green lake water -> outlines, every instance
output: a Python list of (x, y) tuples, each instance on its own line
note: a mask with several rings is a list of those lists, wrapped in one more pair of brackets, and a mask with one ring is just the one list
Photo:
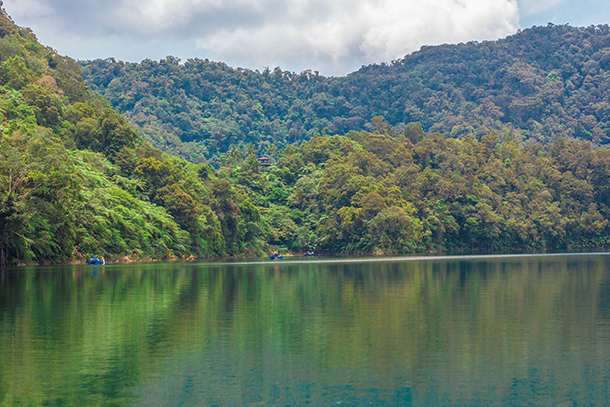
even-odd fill
[(522, 405), (537, 406), (605, 405), (610, 398), (610, 253), (554, 255), (370, 258), (297, 258), (274, 262), (260, 261), (146, 263), (123, 265), (8, 268), (0, 271), (0, 406), (398, 406)]

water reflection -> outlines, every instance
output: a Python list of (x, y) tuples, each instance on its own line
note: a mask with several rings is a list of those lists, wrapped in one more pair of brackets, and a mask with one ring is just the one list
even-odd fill
[(0, 405), (315, 405), (343, 404), (350, 405), (431, 405), (516, 404), (521, 405), (603, 404), (610, 393), (610, 292), (607, 254), (557, 256), (455, 258), (353, 262), (322, 261), (244, 262), (231, 264), (163, 263), (103, 266), (96, 277), (90, 266), (7, 270), (0, 280)]

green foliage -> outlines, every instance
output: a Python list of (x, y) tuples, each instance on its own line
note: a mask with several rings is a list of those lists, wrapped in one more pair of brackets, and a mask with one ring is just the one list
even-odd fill
[(172, 56), (160, 61), (146, 60), (139, 64), (118, 62), (112, 59), (81, 62), (86, 80), (94, 90), (106, 96), (112, 103), (144, 137), (160, 149), (194, 162), (208, 161), (220, 166), (222, 156), (234, 145), (243, 147), (251, 143), (262, 152), (265, 146), (283, 147), (326, 134), (346, 134), (351, 130), (401, 133), (413, 143), (419, 142), (425, 132), (438, 132), (458, 139), (472, 133), (477, 138), (495, 131), (504, 134), (512, 132), (517, 141), (532, 139), (547, 145), (557, 136), (589, 140), (598, 145), (610, 144), (610, 75), (610, 28), (604, 25), (581, 28), (549, 25), (545, 27), (534, 27), (497, 41), (428, 47), (389, 64), (369, 65), (344, 77), (325, 77), (306, 71), (298, 74), (277, 69), (262, 72), (231, 68), (222, 63), (193, 59), (179, 65)]
[[(376, 132), (351, 132), (344, 136), (317, 137), (281, 152), (278, 163), (261, 173), (245, 176), (239, 165), (232, 173), (238, 187), (262, 205), (261, 215), (268, 228), (268, 241), (276, 246), (299, 251), (312, 250), (334, 253), (399, 253), (425, 251), (566, 249), (571, 247), (606, 246), (610, 239), (607, 181), (610, 173), (610, 153), (608, 149), (593, 150), (590, 142), (574, 142), (557, 139), (547, 153), (536, 144), (519, 145), (510, 132), (501, 137), (496, 133), (484, 134), (479, 142), (472, 136), (447, 139), (438, 133), (424, 133), (418, 123), (406, 125), (404, 133), (397, 133), (380, 118), (375, 123)], [(251, 188), (256, 177), (258, 188)]]
[[(32, 33), (14, 26), (4, 14), (0, 17), (0, 93), (0, 260), (1, 264), (59, 262), (85, 258), (95, 252), (113, 260), (120, 257), (161, 258), (177, 255), (204, 257), (261, 255), (272, 245), (285, 250), (337, 253), (398, 253), (424, 251), (555, 249), (608, 245), (610, 241), (610, 150), (596, 147), (606, 141), (605, 79), (607, 27), (576, 29), (564, 26), (532, 29), (498, 42), (426, 48), (390, 66), (370, 66), (344, 78), (324, 78), (307, 72), (297, 75), (277, 70), (258, 73), (194, 59), (181, 66), (175, 58), (132, 65), (109, 60), (84, 64), (90, 83), (104, 92), (153, 143), (173, 145), (173, 151), (193, 161), (211, 160), (219, 169), (167, 155), (148, 144), (104, 98), (86, 90), (76, 62), (38, 44)], [(265, 150), (274, 163), (263, 168), (256, 156)], [(563, 47), (587, 39), (590, 47)], [(541, 49), (556, 50), (550, 60)], [(537, 43), (538, 53), (529, 52), (531, 43)], [(305, 139), (299, 146), (278, 147)], [(502, 55), (502, 60), (488, 59), (487, 55)], [(577, 135), (591, 140), (575, 141)]]
[(19, 57), (15, 56), (0, 63), (0, 84), (15, 89), (20, 89), (34, 80), (35, 76), (30, 70), (28, 70), (23, 60)]
[[(164, 258), (177, 254), (205, 257), (262, 253), (266, 238), (257, 207), (226, 180), (219, 180), (210, 166), (197, 166), (163, 154), (144, 142), (120, 114), (113, 110), (106, 100), (88, 91), (81, 77), (79, 66), (72, 59), (60, 56), (50, 49), (40, 46), (31, 31), (17, 28), (3, 11), (0, 15), (0, 121), (0, 266), (21, 262), (52, 263), (82, 259), (96, 252), (110, 260), (125, 256), (136, 258)], [(243, 171), (248, 174), (260, 172), (252, 148)]]

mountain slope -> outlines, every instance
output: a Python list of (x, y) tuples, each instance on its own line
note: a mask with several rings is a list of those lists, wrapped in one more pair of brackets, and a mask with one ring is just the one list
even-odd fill
[(93, 89), (105, 95), (139, 132), (157, 147), (196, 162), (208, 159), (218, 162), (218, 155), (226, 152), (231, 144), (253, 144), (264, 152), (272, 145), (279, 147), (298, 142), (324, 132), (343, 134), (350, 130), (362, 130), (373, 116), (381, 115), (399, 130), (409, 122), (421, 122), (425, 131), (437, 131), (458, 138), (470, 133), (478, 137), (490, 131), (511, 132), (519, 139), (532, 139), (546, 143), (558, 136), (590, 140), (599, 145), (610, 143), (610, 29), (606, 26), (580, 28), (550, 25), (528, 29), (498, 41), (427, 47), (389, 64), (367, 66), (345, 77), (323, 77), (309, 71), (298, 74), (276, 70), (262, 72), (230, 68), (224, 64), (195, 59), (183, 63), (172, 57), (157, 62), (148, 60), (138, 64), (110, 60), (80, 61), (86, 81)]
[[(273, 164), (261, 168), (253, 143), (245, 154), (231, 143), (218, 171), (206, 164), (195, 164), (164, 154), (145, 143), (103, 97), (87, 90), (74, 61), (40, 45), (30, 31), (15, 26), (4, 13), (0, 20), (0, 264), (70, 262), (96, 253), (109, 259), (260, 255), (272, 245), (281, 250), (314, 250), (329, 253), (392, 253), (477, 250), (535, 250), (610, 246), (610, 150), (604, 146), (596, 149), (591, 141), (574, 141), (558, 137), (550, 144), (517, 142), (523, 135), (501, 111), (501, 97), (512, 97), (509, 106), (540, 97), (542, 90), (558, 88), (571, 101), (588, 109), (587, 96), (602, 103), (606, 73), (602, 56), (604, 29), (543, 28), (538, 32), (598, 36), (584, 49), (600, 61), (595, 76), (590, 70), (577, 91), (565, 90), (578, 78), (546, 74), (544, 82), (525, 74), (517, 81), (512, 73), (489, 68), (488, 79), (468, 72), (486, 72), (482, 67), (505, 62), (484, 58), (484, 46), (497, 47), (503, 43), (461, 45), (435, 56), (442, 47), (426, 49), (390, 66), (370, 66), (345, 78), (325, 78), (312, 74), (240, 71), (202, 61), (191, 61), (184, 68), (171, 59), (159, 63), (147, 62), (147, 71), (140, 71), (141, 65), (108, 64), (141, 76), (140, 93), (125, 93), (123, 102), (144, 106), (142, 101), (167, 100), (166, 112), (181, 108), (181, 121), (202, 110), (188, 110), (191, 103), (204, 100), (219, 113), (205, 118), (211, 126), (229, 126), (222, 117), (242, 110), (245, 125), (250, 114), (280, 135), (296, 123), (307, 123), (313, 136), (317, 126), (358, 126), (370, 129), (332, 136), (324, 134), (274, 152), (275, 143), (268, 145)], [(472, 113), (472, 134), (425, 132), (420, 123), (409, 123), (402, 129), (377, 115), (364, 123), (368, 107), (380, 105), (383, 114), (395, 122), (409, 117), (416, 110), (403, 108), (419, 93), (424, 102), (418, 110), (440, 115), (432, 125), (441, 130), (448, 111), (437, 107), (451, 104), (443, 97), (455, 97), (454, 114)], [(216, 151), (240, 135), (217, 130), (206, 142), (217, 141)], [(469, 54), (482, 66), (452, 71), (457, 59)], [(500, 110), (496, 118), (476, 111), (479, 101), (474, 95)], [(192, 95), (201, 90), (195, 70), (204, 70), (210, 89), (195, 100)], [(533, 51), (529, 44), (509, 66), (523, 65)], [(557, 120), (581, 113), (576, 104)], [(187, 68), (195, 71), (188, 81), (178, 74)], [(532, 64), (526, 71), (544, 75), (545, 70)], [(108, 77), (108, 90), (124, 82)], [(402, 95), (398, 103), (386, 104), (391, 95)], [(495, 124), (513, 133), (489, 130)], [(505, 45), (506, 51), (514, 54), (519, 47)], [(468, 83), (473, 89), (468, 99), (464, 96)], [(443, 78), (433, 90), (432, 82), (443, 74)], [(257, 101), (261, 95), (269, 98), (265, 105)], [(539, 102), (561, 107), (543, 97)], [(348, 121), (359, 116), (363, 123)]]
[(22, 262), (51, 263), (78, 260), (95, 253), (114, 259), (126, 256), (134, 258), (165, 258), (177, 255), (213, 256), (260, 253), (264, 243), (260, 229), (246, 227), (247, 223), (259, 216), (256, 208), (226, 180), (219, 179), (208, 166), (191, 164), (161, 153), (145, 143), (103, 97), (89, 91), (74, 60), (59, 55), (51, 48), (40, 45), (31, 30), (16, 26), (4, 10), (0, 9), (0, 266)]

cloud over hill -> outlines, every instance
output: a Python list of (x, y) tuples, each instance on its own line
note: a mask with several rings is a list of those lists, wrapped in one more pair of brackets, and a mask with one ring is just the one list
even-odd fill
[[(21, 26), (35, 20), (44, 27), (34, 27), (43, 42), (52, 43), (62, 53), (62, 48), (79, 49), (82, 55), (70, 55), (83, 60), (111, 56), (128, 61), (146, 57), (156, 59), (171, 54), (183, 57), (208, 57), (236, 65), (255, 68), (280, 66), (284, 69), (294, 70), (315, 69), (325, 74), (340, 75), (357, 69), (360, 65), (399, 58), (423, 45), (499, 38), (515, 32), (519, 24), (518, 7), (516, 0), (429, 0), (425, 2), (414, 0), (335, 0), (331, 2), (319, 0), (175, 0), (170, 2), (159, 0), (110, 0), (103, 2), (87, 0), (5, 0), (5, 7)], [(137, 50), (150, 50), (164, 55), (140, 55)], [(192, 44), (192, 54), (187, 54), (187, 44)], [(113, 53), (101, 56), (100, 52)]]

